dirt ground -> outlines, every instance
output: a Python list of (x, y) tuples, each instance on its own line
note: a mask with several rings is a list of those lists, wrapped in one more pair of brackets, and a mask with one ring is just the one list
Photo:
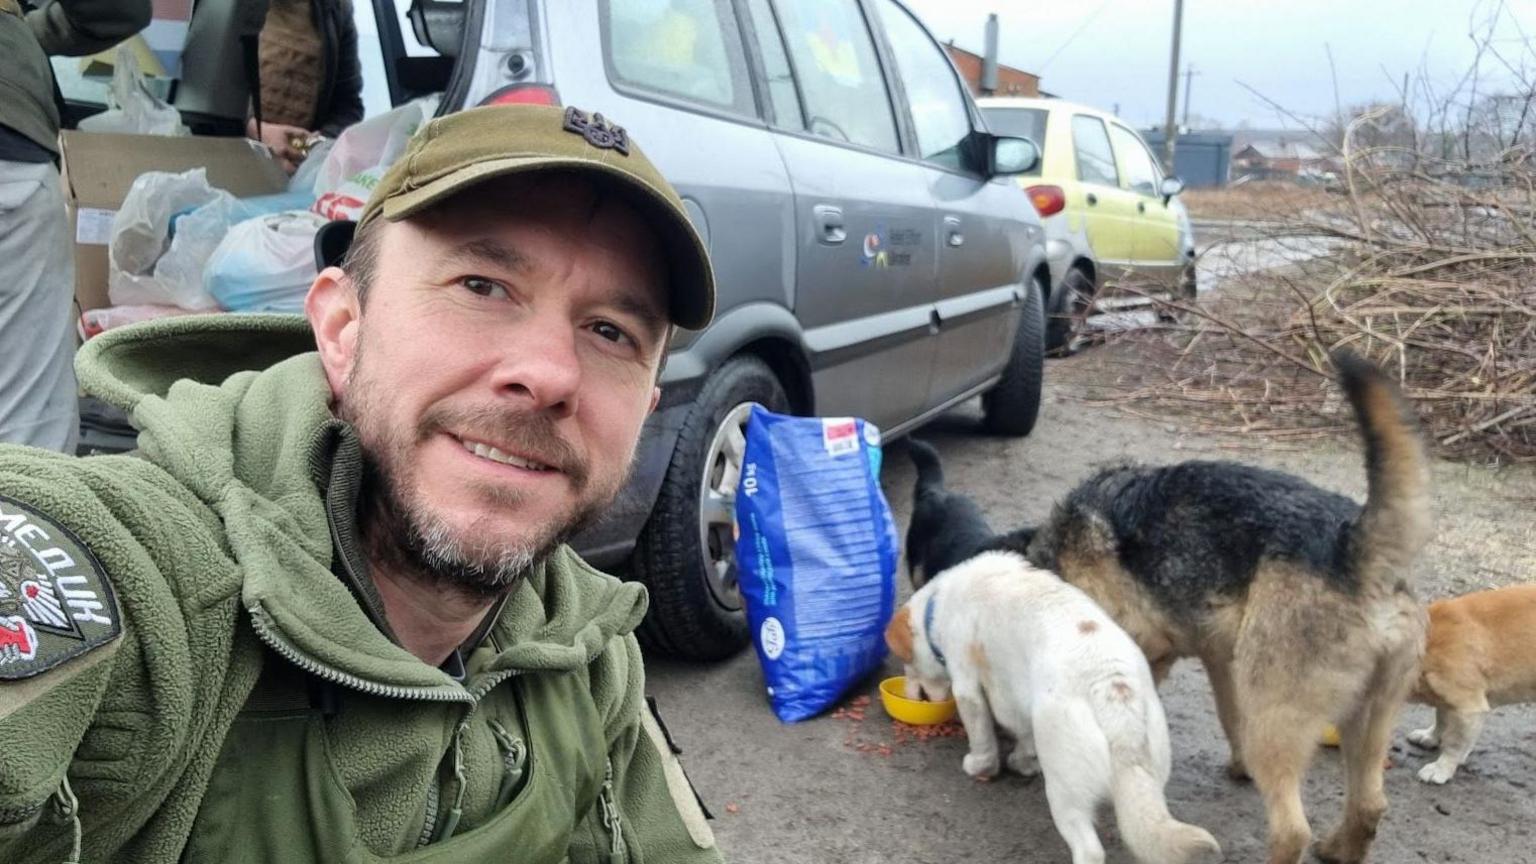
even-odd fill
[[(742, 864), (817, 862), (938, 864), (1069, 860), (1049, 816), (1041, 782), (1011, 775), (982, 785), (961, 772), (964, 738), (904, 739), (878, 704), (877, 681), (902, 671), (894, 661), (849, 694), (848, 711), (793, 725), (779, 724), (767, 705), (756, 657), (749, 652), (714, 667), (650, 661), (651, 690), (681, 747), (690, 775), (716, 818), (713, 825), (728, 860)], [(1174, 421), (1151, 421), (1073, 398), (1119, 363), (1135, 362), (1114, 345), (1048, 364), (1046, 401), (1036, 433), (1023, 441), (988, 437), (978, 430), (979, 407), (972, 402), (919, 432), (944, 454), (950, 485), (977, 497), (998, 528), (1039, 521), (1057, 498), (1100, 463), (1123, 459), (1161, 463), (1190, 458), (1228, 458), (1287, 470), (1359, 499), (1366, 485), (1357, 445), (1347, 438), (1289, 445), (1185, 433)], [(1429, 709), (1412, 705), (1404, 711), (1387, 785), (1390, 808), (1370, 860), (1387, 864), (1458, 862), (1536, 864), (1536, 706), (1496, 710), (1469, 762), (1447, 787), (1424, 786), (1414, 775), (1426, 759), (1402, 740), (1408, 730), (1429, 724)], [(1416, 570), (1418, 589), (1425, 599), (1536, 579), (1536, 471), (1439, 463), (1434, 470), (1438, 536)], [(1225, 778), (1227, 752), (1204, 676), (1195, 663), (1181, 663), (1161, 692), (1172, 732), (1174, 763), (1167, 794), (1173, 814), (1213, 831), (1234, 863), (1263, 858), (1264, 816), (1256, 790)], [(1322, 749), (1306, 782), (1305, 798), (1315, 834), (1331, 830), (1343, 803), (1339, 753)], [(884, 487), (904, 533), (914, 476), (904, 443), (887, 451)], [(1111, 862), (1131, 862), (1107, 814), (1099, 825)], [(1306, 658), (1276, 657), (1276, 662), (1306, 663)]]

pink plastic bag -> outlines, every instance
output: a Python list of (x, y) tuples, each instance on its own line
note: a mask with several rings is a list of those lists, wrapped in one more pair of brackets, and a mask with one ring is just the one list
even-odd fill
[(349, 127), (343, 131), (329, 151), (316, 175), (313, 188), (317, 200), (312, 211), (329, 219), (357, 219), (372, 190), (387, 169), (404, 151), (410, 138), (420, 126), (430, 119), (436, 107), (436, 96), (416, 100)]

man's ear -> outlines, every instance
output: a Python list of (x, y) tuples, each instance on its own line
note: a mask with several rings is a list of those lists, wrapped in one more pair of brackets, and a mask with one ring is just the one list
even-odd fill
[(333, 395), (338, 397), (355, 361), (360, 322), (360, 302), (353, 282), (340, 268), (332, 266), (321, 271), (313, 282), (305, 300), (305, 312), (315, 336), (318, 350)]
[(913, 649), (914, 637), (912, 632), (910, 619), (911, 613), (910, 606), (903, 605), (894, 615), (885, 632), (885, 640), (893, 655), (907, 663), (911, 663), (913, 659)]
[(660, 387), (654, 387), (650, 399), (647, 414), (653, 413), (659, 403), (661, 392)]

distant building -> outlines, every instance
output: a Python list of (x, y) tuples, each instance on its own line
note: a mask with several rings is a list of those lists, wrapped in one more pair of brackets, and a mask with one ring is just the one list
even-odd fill
[[(1181, 131), (1175, 139), (1174, 175), (1182, 179), (1188, 188), (1215, 187), (1224, 186), (1228, 181), (1231, 156), (1234, 137), (1231, 133), (1216, 131)], [(1147, 129), (1140, 134), (1160, 160), (1165, 138), (1163, 129)]]
[(946, 47), (953, 61), (975, 96), (985, 95), (1031, 97), (1041, 96), (1039, 76), (1004, 64), (999, 63), (997, 90), (992, 94), (982, 94), (980, 87), (983, 60), (982, 56), (958, 47), (951, 40)]
[(1311, 133), (1284, 132), (1277, 134), (1240, 134), (1240, 139), (1234, 146), (1231, 172), (1234, 177), (1248, 177), (1254, 179), (1293, 179), (1319, 176), (1337, 170), (1336, 162), (1319, 150), (1321, 144)]

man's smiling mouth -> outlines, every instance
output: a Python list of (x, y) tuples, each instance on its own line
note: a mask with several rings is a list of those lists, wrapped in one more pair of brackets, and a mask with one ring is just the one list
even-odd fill
[(464, 449), (476, 456), (495, 462), (527, 470), (540, 472), (557, 470), (550, 466), (506, 452), (486, 443), (462, 438), (455, 436)]

